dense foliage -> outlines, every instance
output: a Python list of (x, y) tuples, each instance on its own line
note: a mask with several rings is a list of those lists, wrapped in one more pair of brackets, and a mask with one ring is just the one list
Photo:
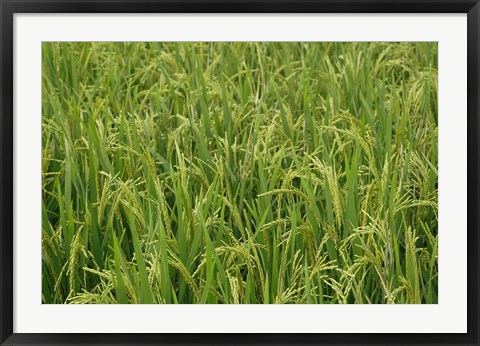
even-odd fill
[(438, 230), (437, 43), (64, 43), (43, 43), (42, 111), (43, 199), (42, 254), (43, 303), (437, 303)]

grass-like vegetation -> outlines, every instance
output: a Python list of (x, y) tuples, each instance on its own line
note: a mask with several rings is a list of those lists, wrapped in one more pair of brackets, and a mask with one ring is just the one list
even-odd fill
[(42, 83), (43, 231), (42, 294), (44, 303), (437, 303), (438, 277), (438, 232), (437, 43), (75, 43), (43, 42)]

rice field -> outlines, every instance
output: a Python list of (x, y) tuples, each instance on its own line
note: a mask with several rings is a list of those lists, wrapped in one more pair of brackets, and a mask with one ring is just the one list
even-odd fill
[(355, 43), (327, 42), (203, 42), (133, 43), (43, 42), (42, 47), (42, 304), (57, 304), (436, 304), (438, 291), (438, 184), (437, 43), (424, 42), (371, 42)]

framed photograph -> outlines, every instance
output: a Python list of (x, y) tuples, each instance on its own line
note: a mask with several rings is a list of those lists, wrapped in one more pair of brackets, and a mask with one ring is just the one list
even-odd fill
[(178, 1), (1, 1), (1, 120), (0, 345), (88, 345), (255, 344), (328, 345), (413, 344), (478, 345), (478, 274), (479, 24), (480, 6), (477, 0), (387, 1), (340, 0)]

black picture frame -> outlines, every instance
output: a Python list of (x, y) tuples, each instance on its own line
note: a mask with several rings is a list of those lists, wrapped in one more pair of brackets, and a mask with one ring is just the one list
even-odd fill
[[(0, 0), (1, 24), (0, 115), (0, 242), (1, 246), (0, 259), (0, 345), (103, 345), (112, 344), (119, 345), (228, 344), (243, 345), (266, 344), (288, 344), (293, 345), (312, 344), (327, 345), (356, 344), (360, 345), (381, 344), (407, 344), (478, 345), (479, 315), (479, 227), (478, 196), (480, 192), (479, 180), (480, 116), (479, 112), (480, 94), (479, 24), (480, 12), (479, 0), (267, 0), (119, 0), (94, 0), (74, 1), (56, 0), (24, 1)], [(468, 252), (468, 332), (464, 334), (447, 333), (391, 334), (333, 334), (156, 334), (63, 334), (29, 334), (13, 332), (13, 234), (14, 230), (13, 209), (14, 154), (13, 139), (14, 128), (13, 103), (13, 18), (15, 13), (230, 13), (248, 13), (467, 13), (468, 69), (468, 108), (468, 153)]]

